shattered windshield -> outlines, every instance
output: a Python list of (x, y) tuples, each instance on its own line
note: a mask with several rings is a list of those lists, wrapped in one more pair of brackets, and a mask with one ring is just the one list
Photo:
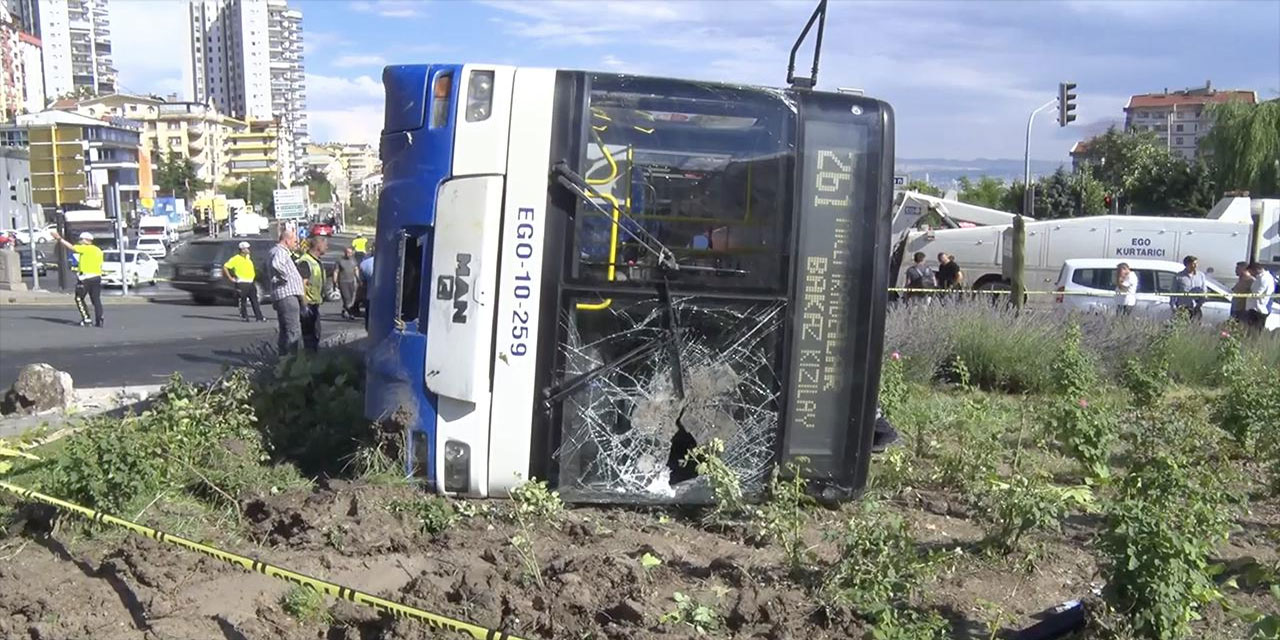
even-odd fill
[(647, 288), (664, 276), (657, 271), (658, 256), (636, 238), (656, 238), (685, 270), (664, 274), (682, 286), (780, 289), (785, 283), (785, 253), (790, 205), (789, 188), (794, 160), (794, 109), (783, 95), (763, 90), (681, 81), (598, 74), (591, 77), (588, 126), (579, 169), (597, 201), (612, 218), (594, 213), (594, 207), (580, 206), (576, 224), (576, 249), (571, 278), (580, 283), (615, 283)]

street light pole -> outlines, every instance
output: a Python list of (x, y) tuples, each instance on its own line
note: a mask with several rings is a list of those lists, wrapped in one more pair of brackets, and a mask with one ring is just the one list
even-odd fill
[(30, 257), (31, 255), (33, 285), (32, 289), (37, 291), (40, 289), (39, 282), (39, 273), (40, 263), (37, 259), (36, 240), (36, 231), (31, 209), (34, 202), (31, 179), (28, 177), (23, 179), (25, 183), (25, 201)]
[(1023, 211), (1024, 215), (1031, 216), (1033, 209), (1033, 199), (1031, 195), (1030, 178), (1030, 160), (1029, 156), (1030, 148), (1030, 140), (1034, 118), (1042, 111), (1058, 103), (1056, 98), (1047, 102), (1033, 111), (1029, 117), (1027, 125), (1024, 155), (1024, 200)]

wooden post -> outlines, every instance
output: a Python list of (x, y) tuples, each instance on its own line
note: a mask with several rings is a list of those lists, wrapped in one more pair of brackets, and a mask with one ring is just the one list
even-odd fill
[(1025, 242), (1026, 236), (1024, 216), (1018, 215), (1013, 222), (1013, 237), (1011, 273), (1012, 277), (1011, 304), (1016, 309), (1022, 309), (1026, 293), (1025, 282)]

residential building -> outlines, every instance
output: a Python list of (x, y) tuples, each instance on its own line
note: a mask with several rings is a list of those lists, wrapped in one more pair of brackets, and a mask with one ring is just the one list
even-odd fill
[(380, 171), (375, 173), (369, 174), (362, 178), (359, 185), (361, 198), (364, 202), (371, 204), (376, 204), (382, 188), (383, 177)]
[(360, 184), (367, 175), (382, 171), (376, 147), (368, 144), (344, 143), (336, 145), (349, 183), (354, 187)]
[(1130, 131), (1147, 131), (1154, 132), (1166, 141), (1168, 148), (1188, 159), (1194, 159), (1199, 154), (1199, 143), (1213, 126), (1205, 107), (1238, 99), (1252, 105), (1257, 103), (1256, 92), (1248, 90), (1217, 90), (1207, 81), (1204, 87), (1191, 88), (1178, 91), (1132, 95), (1125, 107), (1125, 130)]
[(325, 177), (331, 185), (334, 200), (340, 203), (349, 202), (351, 190), (347, 175), (337, 151), (328, 146), (309, 143), (306, 147), (307, 154), (304, 161), (305, 167), (307, 173), (314, 171)]
[(243, 121), (273, 122), (278, 145), (286, 151), (276, 155), (277, 179), (288, 185), (304, 173), (307, 135), (302, 47), (302, 12), (289, 8), (285, 0), (190, 0), (189, 7), (194, 98), (196, 102), (215, 105), (222, 113)]
[(229, 135), (227, 148), (228, 178), (237, 181), (261, 177), (278, 179), (278, 161), (281, 149), (280, 129), (276, 120), (250, 120), (244, 130)]
[(13, 17), (6, 11), (0, 11), (0, 115), (7, 121), (11, 121), (22, 110), (25, 100), (24, 91), (26, 83), (19, 37), (20, 29)]
[(60, 101), (54, 105), (59, 109), (71, 102), (69, 109), (91, 117), (123, 117), (143, 121), (141, 144), (144, 153), (153, 166), (172, 152), (178, 157), (191, 159), (198, 177), (212, 186), (228, 179), (227, 152), (231, 134), (244, 131), (248, 124), (219, 113), (215, 108), (198, 103), (178, 101), (175, 96), (165, 99), (124, 94), (113, 94), (80, 101)]
[(18, 33), (19, 41), (18, 46), (21, 63), (23, 70), (23, 112), (30, 113), (41, 111), (47, 108), (48, 101), (44, 82), (42, 44), (41, 40), (28, 32), (23, 31)]
[[(82, 167), (84, 192), (78, 203), (94, 207), (101, 207), (102, 188), (110, 182), (119, 185), (122, 212), (138, 211), (143, 183), (149, 184), (149, 179), (140, 181), (140, 170), (145, 162), (141, 155), (142, 122), (111, 116), (103, 120), (68, 111), (53, 109), (38, 113), (20, 115), (16, 125), (4, 125), (1, 129), (22, 128), (27, 130), (32, 157), (37, 155), (37, 147), (46, 147), (54, 141), (60, 146), (70, 146), (77, 151), (58, 150), (59, 157), (73, 161), (77, 167)], [(52, 191), (56, 182), (52, 177), (66, 171), (65, 167), (57, 168), (51, 163), (38, 163), (33, 161), (31, 174), (37, 201), (42, 201), (41, 191)], [(49, 156), (47, 147), (42, 155)]]
[(117, 73), (112, 61), (112, 52), (109, 10), (109, 0), (7, 0), (9, 9), (17, 17), (22, 29), (39, 40), (42, 47), (42, 61), (44, 92), (50, 99), (62, 96), (111, 93), (116, 90)]
[(0, 199), (0, 227), (9, 229), (28, 228), (30, 219), (30, 226), (40, 227), (46, 224), (43, 212), (40, 207), (33, 204), (30, 197), (30, 168), (29, 153), (26, 149), (0, 148), (0, 183), (6, 192)]

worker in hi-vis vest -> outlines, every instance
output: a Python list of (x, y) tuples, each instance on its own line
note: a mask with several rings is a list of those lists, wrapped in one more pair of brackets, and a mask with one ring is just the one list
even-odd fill
[(328, 239), (324, 234), (310, 237), (310, 243), (306, 252), (295, 261), (303, 281), (303, 296), (301, 312), (301, 324), (303, 345), (306, 350), (313, 351), (318, 350), (320, 339), (320, 307), (324, 300), (325, 273), (319, 259), (326, 253)]
[(239, 310), (243, 321), (249, 322), (248, 312), (250, 305), (257, 322), (265, 322), (257, 295), (256, 278), (256, 269), (250, 255), (251, 245), (247, 242), (243, 241), (238, 244), (238, 253), (225, 262), (222, 269), (224, 277), (231, 281), (236, 290)]
[[(93, 244), (93, 235), (86, 231), (78, 235), (79, 242), (73, 245), (55, 231), (51, 233), (54, 240), (76, 255), (77, 259), (78, 280), (75, 289), (75, 300), (82, 319), (79, 326), (88, 326), (91, 318), (84, 298), (88, 297), (94, 309), (93, 324), (97, 327), (104, 327), (104, 318), (101, 295), (104, 255), (102, 249)], [(121, 251), (121, 280), (125, 277), (123, 271), (125, 262)]]

